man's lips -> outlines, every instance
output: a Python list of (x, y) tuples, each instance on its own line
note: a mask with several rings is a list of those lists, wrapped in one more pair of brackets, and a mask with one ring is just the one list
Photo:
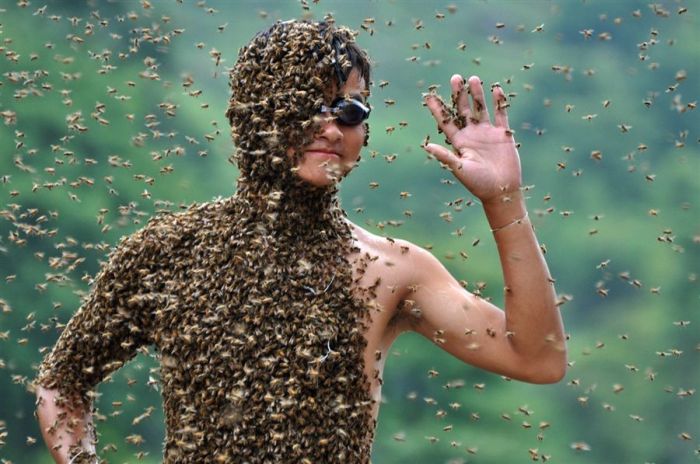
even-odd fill
[(340, 155), (336, 152), (323, 150), (307, 150), (303, 153), (308, 156), (318, 157), (326, 159), (340, 159)]

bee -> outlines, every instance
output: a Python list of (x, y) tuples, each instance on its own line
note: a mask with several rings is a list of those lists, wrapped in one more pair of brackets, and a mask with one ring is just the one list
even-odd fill
[(622, 123), (617, 126), (620, 131), (624, 133), (626, 133), (630, 131), (632, 127), (631, 125), (626, 124)]
[(582, 451), (586, 452), (591, 450), (591, 447), (585, 442), (574, 442), (570, 444), (571, 449), (575, 450), (576, 451)]

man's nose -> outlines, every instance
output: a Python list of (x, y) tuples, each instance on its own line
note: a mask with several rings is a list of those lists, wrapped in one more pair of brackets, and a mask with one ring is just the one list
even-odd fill
[(320, 137), (328, 140), (334, 142), (343, 139), (343, 133), (338, 124), (337, 119), (332, 116), (329, 112), (319, 114), (320, 124)]

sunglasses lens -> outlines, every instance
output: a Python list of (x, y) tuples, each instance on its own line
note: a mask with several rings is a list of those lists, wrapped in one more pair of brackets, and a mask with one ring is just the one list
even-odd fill
[(338, 99), (331, 106), (330, 110), (334, 115), (340, 124), (351, 126), (361, 124), (369, 115), (369, 109), (361, 103), (356, 100)]
[(345, 102), (340, 109), (338, 116), (339, 120), (344, 124), (351, 125), (356, 125), (361, 123), (365, 118), (365, 112), (363, 108), (356, 102), (349, 102), (345, 101)]

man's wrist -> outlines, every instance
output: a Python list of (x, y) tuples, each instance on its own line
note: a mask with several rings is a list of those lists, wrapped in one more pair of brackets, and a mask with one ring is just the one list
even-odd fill
[(519, 221), (523, 221), (527, 216), (527, 210), (522, 190), (518, 190), (502, 193), (497, 196), (482, 202), (483, 208), (490, 226), (491, 230), (496, 231), (500, 230)]

